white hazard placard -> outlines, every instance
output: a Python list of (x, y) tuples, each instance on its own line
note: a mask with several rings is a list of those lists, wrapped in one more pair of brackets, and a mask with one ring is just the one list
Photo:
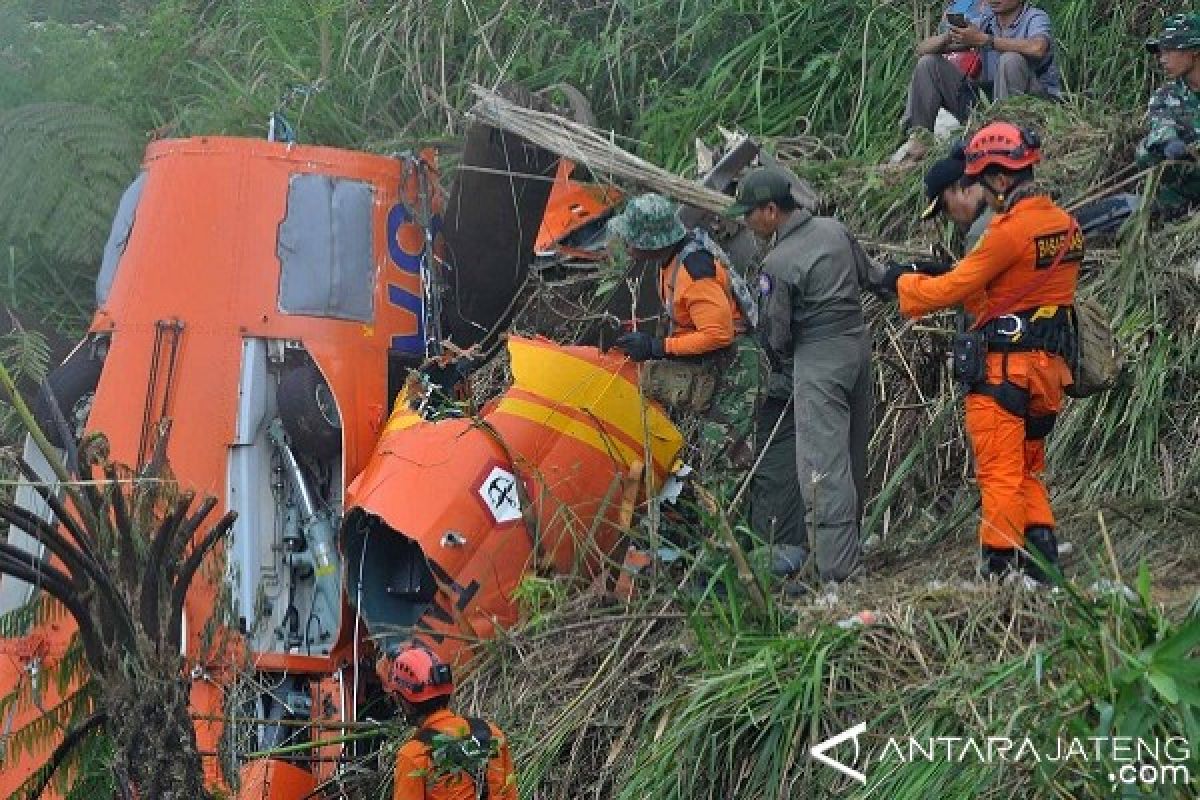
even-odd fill
[(495, 466), (484, 478), (478, 489), (479, 495), (497, 523), (511, 522), (521, 518), (521, 509), (516, 477), (510, 472), (499, 466)]

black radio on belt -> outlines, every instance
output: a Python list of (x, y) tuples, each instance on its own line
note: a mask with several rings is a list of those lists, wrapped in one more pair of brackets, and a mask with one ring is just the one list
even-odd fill
[(445, 664), (437, 664), (432, 667), (429, 682), (431, 686), (444, 686), (453, 682), (451, 667)]
[(987, 336), (983, 331), (956, 332), (953, 340), (952, 353), (952, 375), (955, 380), (969, 386), (973, 385), (984, 380), (986, 370)]

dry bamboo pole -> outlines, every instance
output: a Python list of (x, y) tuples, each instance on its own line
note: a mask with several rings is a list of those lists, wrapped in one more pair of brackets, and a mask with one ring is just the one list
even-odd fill
[(470, 115), (480, 122), (521, 137), (532, 143), (598, 172), (631, 184), (658, 192), (689, 206), (718, 213), (726, 209), (731, 203), (730, 196), (703, 186), (697, 182), (674, 174), (626, 151), (615, 143), (615, 134), (601, 131), (555, 114), (538, 111), (521, 106), (484, 87), (474, 85), (473, 90), (478, 100)]

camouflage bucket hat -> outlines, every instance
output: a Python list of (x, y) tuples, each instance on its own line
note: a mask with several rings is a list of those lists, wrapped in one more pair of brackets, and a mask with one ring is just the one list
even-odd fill
[(638, 196), (629, 201), (622, 213), (609, 221), (608, 228), (611, 233), (625, 240), (631, 246), (640, 250), (655, 250), (672, 246), (685, 237), (686, 229), (676, 216), (676, 206), (665, 197), (652, 193)]
[(1187, 50), (1200, 49), (1200, 13), (1193, 12), (1177, 14), (1169, 17), (1164, 21), (1162, 29), (1158, 36), (1147, 40), (1146, 45), (1147, 50), (1152, 53), (1157, 53), (1163, 50)]

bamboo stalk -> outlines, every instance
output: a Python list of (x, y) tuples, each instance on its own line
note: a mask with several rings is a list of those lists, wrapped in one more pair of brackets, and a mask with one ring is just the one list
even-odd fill
[(717, 532), (730, 553), (739, 580), (747, 591), (751, 600), (758, 610), (765, 613), (769, 610), (766, 595), (749, 563), (747, 556), (735, 537), (725, 514), (718, 506), (714, 497), (702, 486), (695, 484), (694, 489), (702, 508), (716, 519)]
[(723, 211), (732, 203), (729, 196), (677, 175), (632, 154), (617, 145), (611, 132), (604, 132), (554, 114), (534, 110), (513, 103), (492, 90), (476, 85), (472, 90), (477, 98), (477, 104), (470, 113), (476, 120), (496, 128), (522, 137), (530, 142), (591, 169), (628, 183), (658, 192), (689, 206), (718, 213)]
[(192, 714), (191, 718), (196, 721), (231, 723), (242, 723), (254, 725), (278, 725), (283, 727), (312, 728), (327, 730), (340, 730), (381, 731), (403, 730), (407, 726), (390, 724), (378, 722), (363, 722), (347, 721), (343, 722), (316, 720), (304, 720), (270, 719), (248, 716), (205, 714)]

